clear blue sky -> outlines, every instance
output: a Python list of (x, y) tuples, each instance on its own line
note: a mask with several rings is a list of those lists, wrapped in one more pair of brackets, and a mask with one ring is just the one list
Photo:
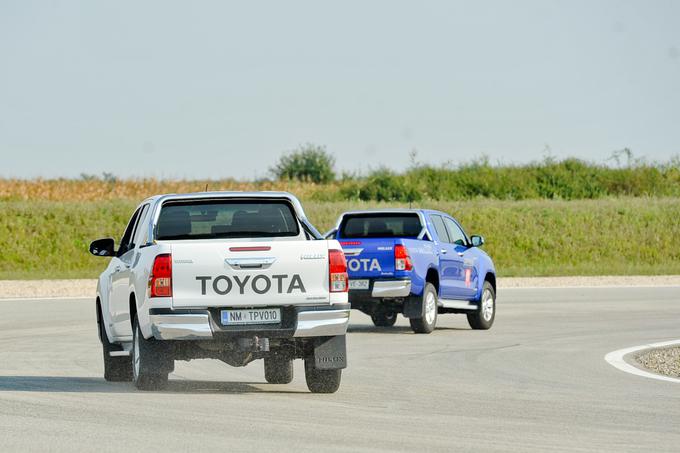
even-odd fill
[(494, 162), (524, 162), (544, 157), (548, 146), (555, 157), (574, 156), (602, 162), (614, 151), (628, 146), (636, 155), (662, 161), (680, 153), (680, 1), (573, 1), (398, 1), (286, 2), (48, 1), (5, 0), (0, 3), (0, 177), (69, 176), (107, 171), (120, 176), (247, 178), (263, 176), (281, 153), (307, 141), (324, 145), (336, 155), (339, 170), (364, 170), (384, 165), (399, 170), (408, 166), (410, 150), (417, 149), (420, 160), (433, 163), (465, 161), (486, 153)]

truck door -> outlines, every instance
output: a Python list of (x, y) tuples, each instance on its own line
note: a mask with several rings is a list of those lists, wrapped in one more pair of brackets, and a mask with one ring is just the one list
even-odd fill
[(456, 246), (452, 243), (444, 223), (444, 217), (434, 214), (430, 216), (438, 238), (438, 240), (435, 244), (439, 259), (439, 275), (440, 287), (439, 296), (444, 299), (458, 299), (462, 297), (461, 285), (462, 281), (463, 257), (457, 253)]
[(467, 299), (474, 297), (476, 293), (478, 274), (476, 268), (476, 258), (469, 245), (468, 239), (461, 227), (452, 219), (448, 217), (443, 217), (450, 243), (449, 245), (453, 248), (453, 252), (460, 260), (460, 265), (455, 284), (454, 294), (454, 298), (458, 299), (462, 298)]
[(137, 251), (134, 241), (138, 227), (141, 224), (140, 219), (144, 218), (149, 205), (144, 205), (137, 210), (133, 215), (124, 233), (120, 243), (117, 256), (113, 257), (112, 262), (113, 267), (111, 275), (110, 294), (108, 308), (114, 334), (117, 337), (132, 335), (131, 326), (129, 316), (129, 304), (131, 277), (131, 271)]

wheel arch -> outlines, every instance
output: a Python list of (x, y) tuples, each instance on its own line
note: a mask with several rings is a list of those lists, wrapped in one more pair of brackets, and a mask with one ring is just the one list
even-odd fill
[(439, 286), (440, 282), (438, 270), (433, 267), (430, 267), (427, 271), (425, 278), (425, 283), (431, 283), (434, 287), (438, 294), (439, 292)]
[(487, 281), (491, 284), (495, 294), (496, 292), (497, 294), (497, 289), (496, 278), (495, 274), (490, 271), (485, 274), (484, 282), (488, 282)]
[(99, 296), (97, 296), (95, 305), (96, 311), (96, 318), (98, 330), (98, 336), (101, 342), (103, 342), (102, 333), (102, 322), (103, 324), (101, 305), (101, 301)]
[(101, 304), (101, 300), (99, 296), (96, 297), (96, 302), (95, 306), (96, 310), (96, 319), (98, 324), (102, 324), (102, 315)]
[(134, 332), (134, 321), (137, 314), (137, 308), (136, 297), (134, 292), (131, 292), (129, 298), (129, 309), (130, 323), (131, 331)]

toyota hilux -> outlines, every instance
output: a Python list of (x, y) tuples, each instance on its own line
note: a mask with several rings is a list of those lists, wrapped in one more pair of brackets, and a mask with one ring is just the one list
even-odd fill
[(300, 203), (292, 194), (280, 192), (205, 192), (201, 193), (160, 195), (146, 199), (136, 208), (117, 246), (112, 238), (96, 240), (89, 246), (92, 255), (111, 258), (97, 285), (96, 308), (99, 336), (103, 347), (104, 375), (108, 381), (133, 381), (138, 388), (148, 390), (164, 387), (176, 361), (204, 358), (218, 359), (232, 366), (244, 366), (255, 360), (263, 359), (265, 380), (270, 383), (283, 384), (293, 381), (293, 360), (303, 358), (307, 387), (314, 393), (331, 393), (339, 389), (342, 369), (347, 366), (345, 335), (349, 319), (347, 266), (342, 249), (337, 240), (324, 240), (307, 219)]

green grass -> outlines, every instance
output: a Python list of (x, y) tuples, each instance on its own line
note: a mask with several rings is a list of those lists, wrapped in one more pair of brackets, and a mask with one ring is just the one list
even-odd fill
[[(567, 201), (545, 200), (507, 201), (485, 199), (481, 200), (449, 202), (420, 202), (418, 206), (443, 210), (450, 213), (460, 220), (468, 233), (483, 234), (487, 242), (484, 248), (494, 258), (499, 276), (680, 274), (680, 198), (612, 198), (608, 199)], [(89, 278), (97, 276), (106, 266), (107, 258), (94, 258), (87, 251), (90, 240), (101, 237), (119, 237), (136, 203), (131, 201), (79, 202), (1, 201), (0, 206), (0, 279)], [(311, 221), (323, 232), (332, 226), (340, 213), (346, 210), (381, 207), (406, 207), (405, 203), (385, 203), (354, 201), (333, 202), (308, 201), (303, 204)]]

